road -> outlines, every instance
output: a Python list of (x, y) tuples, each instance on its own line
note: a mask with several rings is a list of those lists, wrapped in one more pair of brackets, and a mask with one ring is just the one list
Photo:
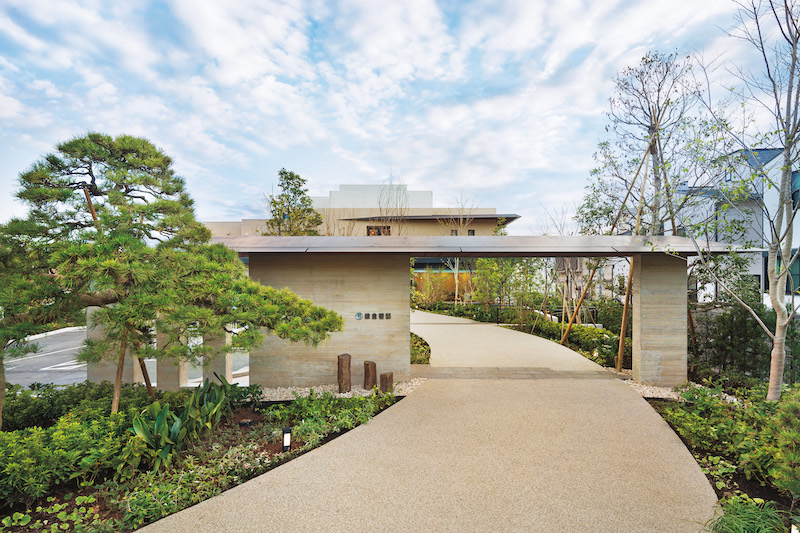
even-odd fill
[(39, 351), (35, 353), (30, 353), (21, 358), (5, 360), (6, 380), (10, 383), (27, 386), (35, 382), (65, 385), (85, 381), (87, 376), (86, 364), (75, 359), (86, 337), (85, 330), (70, 330), (54, 332), (43, 338), (39, 338), (31, 341), (39, 346)]
[[(38, 345), (39, 351), (17, 359), (9, 359), (5, 361), (6, 378), (8, 383), (28, 386), (33, 383), (50, 383), (58, 385), (66, 385), (83, 382), (87, 379), (87, 364), (77, 360), (77, 355), (87, 334), (84, 329), (76, 331), (71, 327), (64, 330), (52, 332), (45, 337), (33, 339), (31, 342)], [(247, 354), (234, 354), (234, 382), (244, 385), (249, 384), (248, 368), (249, 360)], [(194, 386), (202, 381), (202, 367), (190, 365), (188, 371), (188, 378)], [(156, 360), (145, 360), (153, 384), (156, 385)]]

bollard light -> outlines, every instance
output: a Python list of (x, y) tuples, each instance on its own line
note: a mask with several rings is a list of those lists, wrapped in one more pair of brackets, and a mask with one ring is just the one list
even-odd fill
[(283, 429), (283, 439), (282, 452), (289, 451), (291, 444), (291, 429), (292, 428), (288, 427)]

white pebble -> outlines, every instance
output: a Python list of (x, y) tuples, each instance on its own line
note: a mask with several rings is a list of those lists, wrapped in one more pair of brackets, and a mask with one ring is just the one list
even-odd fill
[[(321, 395), (328, 392), (337, 397), (347, 397), (368, 396), (373, 392), (358, 385), (353, 385), (350, 392), (344, 393), (338, 393), (338, 384), (327, 384), (311, 387), (293, 387), (263, 388), (262, 401), (281, 401), (294, 399), (294, 393), (302, 397), (309, 396), (313, 388), (315, 395)], [(408, 381), (398, 383), (394, 385), (394, 391), (395, 396), (406, 396), (411, 393), (427, 379), (425, 378), (414, 378)]]

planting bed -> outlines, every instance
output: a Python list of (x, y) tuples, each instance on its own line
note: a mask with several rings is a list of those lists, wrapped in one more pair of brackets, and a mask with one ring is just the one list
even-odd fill
[[(131, 531), (160, 518), (205, 500), (294, 458), (338, 436), (364, 422), (395, 402), (395, 396), (377, 393), (365, 397), (339, 398), (329, 393), (319, 395), (313, 394), (308, 397), (297, 397), (292, 401), (277, 401), (235, 406), (209, 431), (178, 449), (172, 449), (170, 461), (160, 464), (143, 461), (134, 471), (125, 466), (123, 475), (105, 469), (90, 480), (83, 476), (67, 482), (54, 483), (44, 496), (37, 498), (19, 498), (15, 504), (0, 511), (0, 531)], [(282, 452), (282, 427), (293, 427), (292, 445), (289, 451)], [(139, 438), (130, 429), (130, 440)], [(153, 412), (162, 412), (164, 408), (159, 407)], [(228, 386), (231, 392), (236, 386)]]

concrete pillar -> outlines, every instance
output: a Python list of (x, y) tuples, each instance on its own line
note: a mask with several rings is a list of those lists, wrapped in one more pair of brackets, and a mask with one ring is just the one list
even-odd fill
[(671, 387), (684, 383), (687, 379), (687, 265), (685, 259), (664, 255), (639, 255), (633, 257), (632, 318), (632, 377), (637, 382), (651, 385)]
[[(221, 353), (209, 361), (205, 362), (203, 368), (203, 379), (215, 380), (215, 373), (223, 378), (230, 383), (233, 378), (233, 355), (230, 351), (226, 353)], [(228, 333), (224, 337), (210, 338), (203, 337), (204, 345), (211, 345), (217, 352), (228, 343)]]
[(392, 371), (395, 381), (406, 381), (410, 374), (410, 349), (409, 264), (407, 256), (388, 254), (267, 254), (249, 253), (251, 278), (277, 288), (287, 287), (301, 297), (339, 313), (344, 321), (344, 330), (334, 334), (315, 348), (300, 342), (293, 343), (268, 333), (263, 345), (251, 349), (249, 355), (250, 383), (271, 387), (310, 387), (337, 383), (337, 355), (351, 354), (352, 383), (364, 383), (364, 361), (375, 361), (378, 374)]
[[(157, 386), (158, 390), (178, 390), (182, 387), (188, 385), (188, 365), (185, 361), (171, 360), (159, 360), (156, 362)], [(156, 337), (157, 347), (162, 350), (166, 344), (166, 336), (157, 333)]]
[[(109, 359), (102, 360), (97, 363), (91, 363), (87, 364), (87, 380), (97, 383), (104, 381), (114, 382), (116, 378), (118, 347), (109, 355)], [(143, 376), (137, 359), (131, 355), (129, 351), (125, 359), (122, 380), (123, 383), (139, 383), (143, 382)], [(93, 313), (100, 308), (96, 307), (90, 307), (86, 309), (87, 323), (87, 339), (92, 339), (101, 340), (105, 338), (105, 334), (102, 326), (96, 325), (92, 319)]]

